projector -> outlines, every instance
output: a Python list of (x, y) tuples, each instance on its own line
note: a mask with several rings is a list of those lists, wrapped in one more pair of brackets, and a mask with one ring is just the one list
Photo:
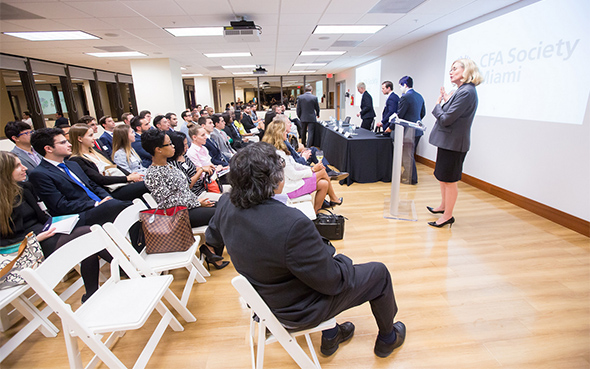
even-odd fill
[(257, 67), (257, 68), (253, 70), (253, 74), (256, 75), (265, 75), (267, 74), (267, 70), (264, 68), (260, 66)]
[(259, 42), (262, 31), (260, 26), (255, 25), (253, 21), (247, 21), (243, 19), (239, 21), (231, 21), (229, 26), (224, 26), (224, 38), (229, 42)]

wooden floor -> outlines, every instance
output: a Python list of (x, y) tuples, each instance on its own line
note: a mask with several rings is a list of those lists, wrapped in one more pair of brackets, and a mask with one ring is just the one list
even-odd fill
[[(416, 203), (418, 222), (388, 220), (383, 217), (384, 201), (391, 187), (387, 183), (361, 184), (336, 188), (338, 194), (344, 197), (344, 204), (335, 210), (347, 217), (345, 239), (334, 243), (340, 253), (346, 254), (356, 262), (381, 261), (387, 265), (392, 275), (399, 312), (397, 318), (407, 325), (406, 343), (389, 358), (379, 359), (372, 352), (377, 329), (368, 304), (347, 311), (338, 316), (338, 321), (351, 320), (356, 326), (355, 336), (329, 358), (319, 357), (323, 368), (569, 368), (590, 368), (590, 239), (462, 183), (455, 212), (456, 222), (452, 228), (436, 229), (425, 224), (436, 219), (424, 207), (439, 205), (439, 188), (430, 168), (419, 164), (419, 184), (415, 186), (402, 185), (402, 194)], [(247, 343), (248, 315), (238, 302), (238, 296), (229, 281), (237, 272), (231, 266), (219, 271), (212, 271), (207, 283), (194, 285), (188, 308), (197, 316), (197, 323), (184, 324), (185, 332), (167, 330), (147, 368), (249, 368), (250, 355)], [(36, 332), (1, 364), (0, 368), (66, 368), (68, 364), (62, 332), (55, 338), (47, 338)], [(115, 346), (114, 351), (130, 368), (147, 339), (146, 330), (128, 332)], [(267, 347), (265, 364), (267, 368), (296, 368), (295, 364), (278, 343)], [(187, 271), (174, 272), (173, 290), (180, 294)], [(151, 330), (156, 324), (156, 316), (147, 321)], [(1, 341), (15, 333), (14, 329), (0, 336)], [(53, 314), (51, 320), (61, 329), (59, 319)], [(312, 337), (318, 348), (320, 334)], [(84, 361), (91, 356), (86, 348)], [(75, 296), (78, 305), (81, 293)]]

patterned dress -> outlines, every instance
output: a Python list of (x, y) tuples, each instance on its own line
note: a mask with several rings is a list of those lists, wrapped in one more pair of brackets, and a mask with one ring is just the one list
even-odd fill
[[(198, 172), (193, 162), (184, 154), (185, 162), (177, 161), (173, 161), (169, 163), (171, 164), (179, 169), (186, 175), (190, 187), (191, 178)], [(203, 177), (200, 177), (191, 189), (192, 192), (197, 196), (201, 195), (205, 190), (204, 184)]]
[(191, 209), (201, 206), (196, 194), (190, 190), (185, 174), (179, 169), (169, 164), (165, 166), (158, 166), (152, 165), (147, 169), (144, 181), (146, 186), (160, 207), (167, 208), (173, 207), (177, 205), (184, 206)]

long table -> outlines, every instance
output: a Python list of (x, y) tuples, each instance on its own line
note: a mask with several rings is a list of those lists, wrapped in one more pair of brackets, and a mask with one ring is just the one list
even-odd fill
[(391, 181), (392, 160), (393, 156), (392, 139), (388, 137), (376, 136), (373, 132), (360, 128), (355, 131), (356, 135), (347, 138), (342, 134), (320, 124), (317, 124), (318, 129), (321, 133), (321, 148), (324, 152), (325, 157), (330, 163), (341, 171), (349, 172), (349, 177), (340, 183), (349, 185), (354, 182), (363, 183), (370, 183), (380, 181), (387, 182)]

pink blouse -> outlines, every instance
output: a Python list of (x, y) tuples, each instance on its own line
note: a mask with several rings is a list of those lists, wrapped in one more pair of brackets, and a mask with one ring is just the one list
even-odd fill
[(197, 144), (192, 144), (185, 154), (189, 157), (196, 167), (201, 167), (205, 166), (212, 165), (211, 158), (209, 154), (208, 149), (204, 146), (199, 147)]

